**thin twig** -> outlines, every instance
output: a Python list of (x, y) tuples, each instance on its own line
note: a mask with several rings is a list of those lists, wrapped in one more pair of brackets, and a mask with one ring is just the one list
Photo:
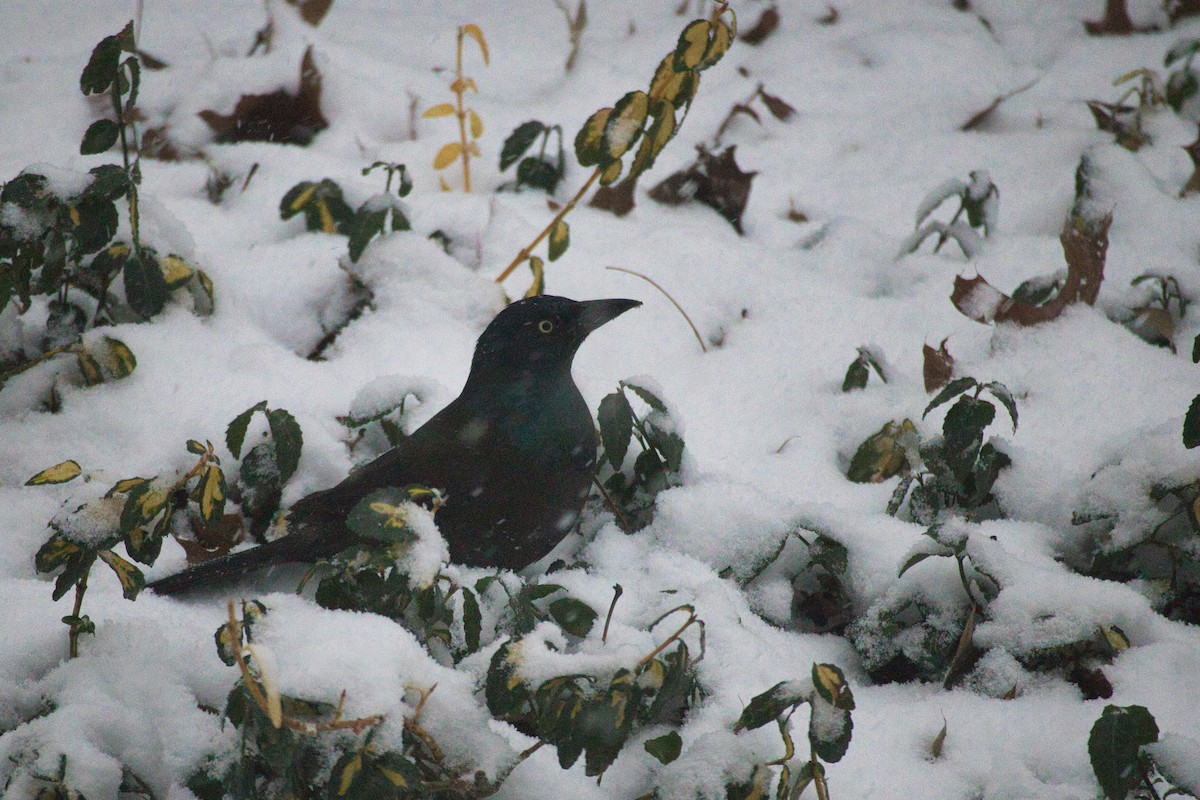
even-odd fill
[(623, 587), (619, 584), (614, 584), (614, 595), (609, 608), (602, 634), (602, 644), (606, 643), (609, 628), (618, 599), (623, 595)]
[(617, 271), (629, 274), (640, 278), (649, 283), (661, 292), (677, 309), (688, 323), (701, 347), (703, 352), (707, 353), (707, 348), (698, 330), (688, 315), (676, 300), (658, 283), (644, 274), (625, 268), (614, 266), (607, 266), (607, 270)]
[(632, 523), (615, 503), (608, 492), (598, 479), (597, 477), (593, 476), (593, 482), (599, 490), (608, 507), (613, 513), (617, 520), (618, 524), (625, 533), (632, 533)]
[(674, 642), (677, 641), (686, 629), (698, 621), (695, 611), (688, 606), (681, 607), (689, 610), (689, 617), (684, 624), (647, 655), (640, 659), (637, 665), (639, 669), (647, 665), (661, 652)]
[(554, 228), (576, 205), (599, 177), (602, 170), (597, 168), (569, 202), (564, 206), (559, 211), (546, 227), (539, 233), (531, 243), (521, 250), (513, 260), (495, 280), (496, 284), (504, 281), (518, 266), (529, 258), (533, 251), (550, 233)]

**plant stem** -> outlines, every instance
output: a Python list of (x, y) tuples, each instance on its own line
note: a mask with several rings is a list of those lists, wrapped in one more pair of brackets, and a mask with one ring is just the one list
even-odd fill
[(609, 266), (605, 269), (626, 273), (640, 278), (649, 283), (661, 292), (677, 309), (688, 323), (702, 349), (702, 352), (707, 352), (706, 346), (696, 327), (686, 312), (674, 298), (658, 283), (644, 274), (624, 268), (615, 266)]
[(529, 258), (532, 252), (551, 231), (577, 204), (592, 185), (600, 177), (601, 169), (596, 169), (575, 195), (555, 216), (550, 222), (535, 238), (531, 243), (521, 250), (513, 260), (494, 281), (498, 283), (502, 282), (522, 263)]
[(78, 657), (79, 653), (78, 648), (78, 642), (80, 629), (78, 621), (82, 608), (83, 597), (87, 588), (88, 573), (86, 573), (76, 582), (75, 589), (75, 600), (72, 615), (76, 621), (72, 622), (69, 629), (69, 655), (72, 659)]
[(461, 151), (461, 157), (463, 168), (463, 184), (464, 192), (471, 193), (468, 145), (466, 127), (466, 114), (464, 103), (465, 86), (463, 84), (463, 51), (464, 29), (461, 25), (457, 30), (456, 77), (456, 93), (457, 108), (456, 113), (460, 135)]

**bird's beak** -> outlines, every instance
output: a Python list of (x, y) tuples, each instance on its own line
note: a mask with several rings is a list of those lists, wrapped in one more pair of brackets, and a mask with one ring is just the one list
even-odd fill
[(602, 300), (580, 301), (583, 308), (579, 321), (579, 330), (584, 337), (618, 316), (631, 309), (643, 304), (639, 301), (628, 299), (600, 299)]

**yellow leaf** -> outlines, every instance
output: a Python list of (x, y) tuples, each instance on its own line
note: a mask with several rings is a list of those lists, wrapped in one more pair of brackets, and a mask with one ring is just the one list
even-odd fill
[(676, 126), (674, 106), (666, 99), (655, 101), (654, 118), (641, 142), (630, 168), (631, 174), (636, 176), (650, 168), (659, 154), (674, 135)]
[(317, 188), (316, 184), (312, 184), (309, 188), (297, 195), (292, 202), (289, 209), (294, 213), (302, 209), (312, 198), (315, 193)]
[(709, 46), (710, 24), (707, 20), (699, 19), (689, 24), (680, 35), (674, 55), (674, 63), (676, 71), (681, 71), (697, 68), (701, 63)]
[(482, 136), (484, 129), (483, 123), (481, 119), (474, 109), (468, 109), (468, 115), (470, 126), (470, 131), (472, 138), (478, 139)]
[(422, 114), (422, 118), (437, 118), (449, 116), (455, 114), (456, 109), (453, 103), (443, 103), (431, 107)]
[(214, 522), (223, 511), (225, 496), (225, 483), (221, 469), (215, 465), (209, 465), (204, 472), (200, 502), (201, 515), (206, 522)]
[(382, 767), (378, 767), (379, 771), (394, 785), (399, 788), (407, 788), (408, 784), (406, 780), (398, 771)]
[(706, 69), (718, 63), (728, 50), (732, 42), (732, 32), (729, 26), (723, 21), (718, 20), (712, 27), (712, 39), (705, 53), (699, 68)]
[(478, 94), (478, 89), (473, 78), (469, 77), (464, 77), (464, 89), (468, 88)]
[(143, 573), (133, 564), (109, 550), (102, 550), (97, 554), (100, 559), (110, 566), (120, 581), (123, 591), (123, 595), (126, 599), (133, 600), (144, 586), (145, 581)]
[(447, 182), (439, 175), (439, 185), (440, 191), (445, 192), (450, 192), (451, 188)]
[(172, 290), (181, 287), (194, 273), (194, 269), (183, 259), (176, 255), (169, 255), (159, 260), (168, 288)]
[(362, 767), (362, 753), (356, 753), (350, 760), (343, 769), (339, 782), (338, 795), (342, 797), (346, 795), (355, 777)]
[(69, 206), (69, 216), (72, 222), (73, 226), (78, 227), (81, 222), (81, 217), (76, 207), (72, 205), (73, 206)]
[(168, 499), (168, 492), (160, 489), (156, 490), (152, 489), (145, 492), (136, 498), (136, 507), (140, 519), (144, 521), (150, 521), (161, 512)]
[(1130, 643), (1128, 639), (1120, 628), (1115, 626), (1102, 626), (1102, 631), (1105, 638), (1109, 645), (1116, 651), (1122, 651), (1130, 647)]
[(457, 142), (452, 142), (443, 146), (437, 154), (433, 162), (433, 168), (436, 170), (444, 169), (460, 157), (462, 150), (461, 144)]
[(821, 684), (836, 703), (844, 685), (843, 681), (836, 671), (830, 665), (824, 664), (819, 664), (815, 666), (815, 675)]
[(485, 64), (490, 64), (488, 48), (482, 31), (478, 25), (474, 24), (469, 24), (462, 26), (459, 30), (460, 36), (470, 36), (475, 40), (479, 47)]
[(529, 259), (529, 263), (533, 276), (533, 282), (523, 297), (528, 298), (543, 295), (545, 290), (544, 271), (544, 261), (540, 258), (532, 255)]
[(41, 471), (29, 479), (24, 485), (29, 486), (66, 483), (81, 474), (81, 467), (75, 460), (67, 460)]
[(475, 141), (469, 141), (467, 147), (467, 152), (472, 156), (476, 157), (480, 157), (481, 153), (480, 149)]
[(118, 481), (106, 495), (106, 498), (118, 493), (127, 493), (137, 486), (147, 482), (147, 479), (137, 477)]
[(548, 255), (550, 261), (555, 261), (566, 251), (569, 246), (569, 225), (564, 220), (560, 220), (552, 229), (548, 238)]
[(321, 231), (328, 233), (337, 233), (337, 226), (327, 203), (322, 197), (316, 203), (320, 219)]

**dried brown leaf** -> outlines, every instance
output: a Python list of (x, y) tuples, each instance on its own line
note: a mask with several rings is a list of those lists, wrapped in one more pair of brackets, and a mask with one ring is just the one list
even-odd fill
[(1091, 305), (1095, 303), (1102, 281), (1108, 241), (1108, 232), (1113, 217), (1109, 214), (1095, 221), (1088, 221), (1079, 216), (1068, 217), (1060, 237), (1067, 265), (1067, 276), (1061, 289), (1055, 297), (1041, 305), (1019, 302), (996, 289), (980, 276), (970, 278), (956, 277), (951, 299), (957, 309), (970, 318), (982, 323), (1013, 322), (1019, 325), (1032, 325), (1055, 319), (1070, 304), (1081, 302)]
[(948, 384), (953, 375), (954, 361), (946, 347), (948, 337), (941, 341), (939, 347), (935, 349), (926, 343), (923, 347), (923, 372), (924, 386), (927, 393), (933, 393)]
[(290, 4), (296, 6), (302, 19), (311, 26), (316, 27), (323, 19), (328, 12), (334, 0), (286, 0)]
[(282, 88), (268, 94), (244, 95), (239, 98), (231, 114), (225, 115), (207, 109), (198, 114), (214, 132), (218, 143), (233, 143), (245, 141), (263, 141), (307, 145), (316, 133), (329, 126), (320, 109), (320, 99), (322, 88), (322, 76), (313, 59), (313, 51), (310, 45), (301, 61), (299, 91), (293, 94)]
[(736, 144), (715, 155), (702, 146), (697, 146), (698, 154), (697, 161), (687, 168), (673, 174), (649, 191), (650, 198), (668, 205), (679, 205), (694, 199), (711, 207), (728, 220), (739, 234), (743, 233), (741, 221), (750, 192), (752, 180), (757, 172), (743, 172), (736, 163), (735, 156)]
[(622, 217), (628, 214), (635, 206), (635, 198), (636, 178), (632, 179), (628, 178), (612, 185), (602, 186), (598, 189), (589, 203), (589, 206), (609, 211), (618, 217)]
[(741, 41), (751, 45), (759, 45), (775, 31), (780, 21), (780, 14), (777, 7), (773, 5), (763, 11), (754, 25), (739, 37)]

